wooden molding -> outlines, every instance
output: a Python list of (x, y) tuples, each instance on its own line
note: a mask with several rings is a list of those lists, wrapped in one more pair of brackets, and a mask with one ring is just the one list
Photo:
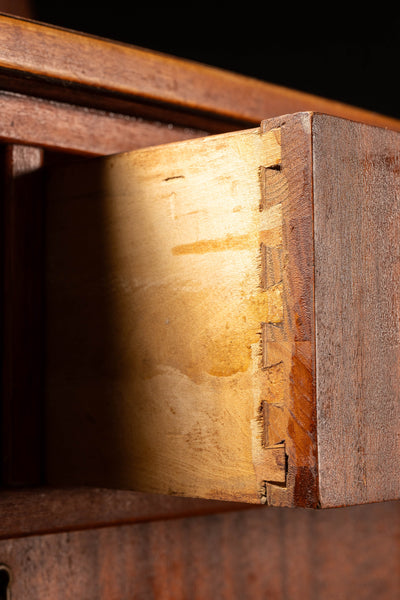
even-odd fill
[(2, 89), (34, 96), (151, 119), (194, 127), (207, 131), (218, 132), (258, 125), (262, 119), (288, 113), (313, 110), (395, 129), (400, 129), (399, 120), (344, 104), (205, 65), (145, 49), (60, 28), (42, 23), (0, 14), (0, 82)]
[(97, 110), (91, 107), (86, 109), (63, 102), (57, 102), (11, 92), (0, 92), (1, 113), (0, 118), (0, 138), (3, 142), (36, 146), (42, 149), (65, 153), (87, 155), (107, 155), (136, 149), (152, 145), (193, 138), (207, 135), (208, 131), (173, 125), (166, 126), (152, 119), (148, 120)]

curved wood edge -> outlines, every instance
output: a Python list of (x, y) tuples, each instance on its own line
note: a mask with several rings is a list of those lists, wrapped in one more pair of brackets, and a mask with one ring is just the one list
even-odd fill
[[(189, 122), (194, 113), (229, 122), (257, 124), (263, 119), (298, 111), (318, 111), (392, 129), (400, 130), (400, 120), (348, 105), (340, 102), (319, 97), (191, 61), (133, 46), (0, 13), (0, 70), (8, 81), (4, 86), (12, 91), (29, 92), (46, 97), (76, 97), (79, 103), (106, 108), (110, 106), (110, 98), (119, 105), (119, 111), (138, 115), (138, 101), (146, 111), (150, 105), (171, 108)], [(90, 90), (92, 94), (84, 96), (84, 90)]]

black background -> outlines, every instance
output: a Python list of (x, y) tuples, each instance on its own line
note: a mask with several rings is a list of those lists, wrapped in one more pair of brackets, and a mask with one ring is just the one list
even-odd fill
[(167, 3), (110, 1), (105, 4), (72, 0), (61, 4), (50, 0), (35, 0), (35, 18), (44, 22), (206, 63), (266, 81), (348, 103), (400, 118), (399, 86), (400, 72), (400, 17), (386, 5), (362, 4), (351, 12), (352, 5), (320, 4), (315, 7), (309, 4), (292, 4), (208, 2), (179, 4)]

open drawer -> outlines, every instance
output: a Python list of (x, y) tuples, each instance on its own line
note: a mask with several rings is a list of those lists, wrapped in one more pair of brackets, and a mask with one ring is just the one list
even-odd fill
[(400, 133), (321, 114), (298, 113), (262, 122), (260, 128), (174, 143), (50, 168), (47, 173), (46, 294), (46, 449), (48, 482), (55, 485), (69, 483), (282, 506), (329, 507), (400, 498), (400, 297), (398, 291), (400, 268)]

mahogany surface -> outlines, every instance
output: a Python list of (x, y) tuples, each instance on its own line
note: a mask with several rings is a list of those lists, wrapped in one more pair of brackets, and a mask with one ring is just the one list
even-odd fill
[(133, 46), (28, 20), (0, 14), (0, 79), (3, 89), (64, 101), (83, 106), (95, 107), (136, 116), (144, 116), (214, 131), (220, 131), (258, 124), (262, 119), (293, 112), (312, 110), (399, 129), (398, 120), (335, 101), (300, 92), (213, 67)]
[(400, 329), (399, 324), (400, 224), (400, 136), (395, 132), (316, 114), (313, 121), (315, 241), (315, 302), (319, 481), (322, 507), (400, 498), (400, 408), (399, 365)]
[(13, 600), (39, 599), (48, 600), (110, 600), (146, 599), (247, 600), (270, 598), (277, 600), (376, 600), (396, 600), (400, 594), (400, 559), (398, 506), (394, 502), (375, 505), (318, 511), (260, 508), (226, 514), (161, 521), (11, 539), (0, 541), (0, 558), (11, 570), (11, 588)]
[[(11, 568), (11, 588), (14, 599), (123, 598), (257, 598), (337, 600), (343, 598), (396, 600), (400, 594), (400, 502), (393, 502), (324, 511), (255, 508), (229, 513), (170, 520), (173, 516), (235, 510), (234, 504), (95, 490), (49, 490), (34, 488), (0, 490), (1, 531), (0, 562)], [(0, 17), (1, 142), (55, 150), (59, 152), (58, 160), (63, 160), (62, 152), (98, 155), (220, 131), (241, 128), (272, 116), (302, 110), (317, 110), (399, 130), (399, 121), (345, 105), (254, 80), (88, 36), (4, 15)], [(2, 276), (13, 268), (7, 257), (15, 257), (29, 290), (37, 271), (28, 271), (36, 256), (21, 258), (20, 247), (31, 248), (38, 233), (34, 228), (24, 227), (25, 243), (18, 239), (13, 228), (8, 234), (11, 246), (2, 249)], [(37, 412), (31, 423), (38, 427), (32, 435), (21, 436), (20, 456), (29, 457), (27, 474), (21, 484), (41, 483), (39, 423)], [(15, 336), (5, 336), (6, 348), (16, 349), (7, 359), (10, 369), (18, 369), (32, 355), (32, 340), (22, 350), (18, 345), (22, 329), (14, 327)], [(8, 416), (1, 428), (9, 434), (20, 427), (18, 411), (25, 411), (26, 392), (14, 403), (14, 425)], [(13, 313), (27, 295), (14, 278), (13, 295), (1, 304)], [(21, 206), (15, 211), (22, 224), (33, 206), (28, 200), (25, 216)], [(14, 474), (3, 467), (2, 488), (13, 480)], [(31, 306), (40, 312), (40, 286)], [(17, 151), (20, 156), (39, 156), (35, 151)], [(2, 166), (11, 164), (4, 158), (15, 150), (3, 151)], [(6, 202), (6, 213), (11, 216), (15, 208)], [(12, 199), (12, 184), (3, 198)], [(85, 72), (80, 58), (88, 56)]]

